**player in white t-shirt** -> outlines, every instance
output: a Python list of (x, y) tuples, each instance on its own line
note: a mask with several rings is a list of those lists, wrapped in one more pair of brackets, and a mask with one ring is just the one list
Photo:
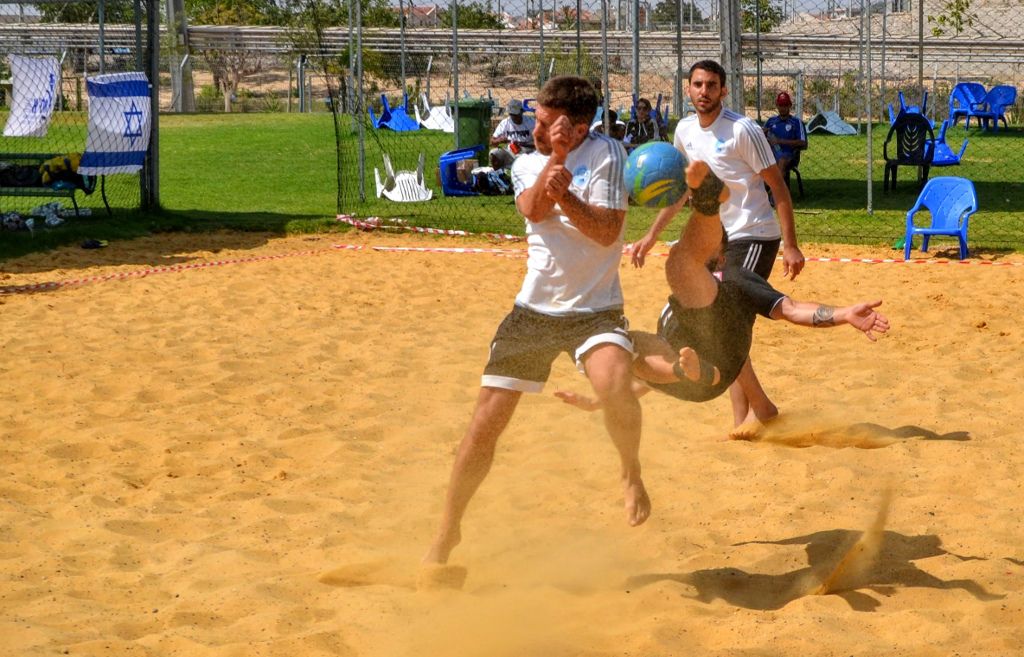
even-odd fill
[[(704, 161), (729, 189), (729, 198), (720, 208), (721, 221), (730, 241), (726, 256), (727, 266), (740, 266), (754, 271), (767, 280), (771, 272), (781, 241), (783, 245), (783, 275), (795, 278), (804, 266), (804, 258), (797, 244), (792, 199), (763, 130), (753, 120), (723, 107), (722, 100), (726, 95), (726, 73), (718, 62), (703, 59), (690, 68), (687, 91), (697, 113), (680, 121), (675, 131), (674, 144), (691, 161)], [(732, 437), (747, 437), (759, 424), (775, 417), (779, 411), (761, 386), (748, 359), (730, 392), (734, 418)], [(632, 246), (632, 261), (635, 266), (643, 266), (646, 256), (664, 228), (680, 210), (687, 197), (678, 203), (661, 211), (645, 236)], [(764, 185), (770, 188), (776, 201), (777, 220)]]
[(584, 79), (572, 76), (550, 78), (538, 95), (534, 136), (537, 152), (519, 156), (511, 169), (518, 211), (525, 217), (528, 246), (527, 273), (512, 310), (496, 330), (471, 423), (460, 445), (451, 476), (441, 528), (423, 561), (427, 564), (445, 564), (461, 537), (461, 521), (469, 502), (490, 468), (497, 440), (511, 418), (523, 392), (540, 392), (549, 375), (551, 365), (561, 352), (569, 353), (587, 376), (604, 409), (605, 425), (620, 456), (627, 521), (633, 526), (645, 522), (651, 506), (640, 475), (639, 450), (641, 419), (639, 403), (631, 391), (633, 348), (628, 332), (618, 271), (624, 239), (627, 196), (624, 179), (625, 151), (621, 143), (588, 130), (599, 99), (593, 86)]
[(525, 115), (522, 102), (516, 99), (512, 99), (508, 103), (506, 108), (508, 115), (499, 122), (491, 136), (489, 156), (491, 168), (498, 169), (510, 167), (518, 155), (533, 152), (535, 148), (533, 134), (535, 120), (531, 117)]

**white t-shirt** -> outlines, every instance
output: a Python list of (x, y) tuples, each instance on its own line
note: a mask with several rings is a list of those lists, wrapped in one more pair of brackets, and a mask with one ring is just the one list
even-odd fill
[(701, 128), (697, 115), (690, 115), (680, 121), (674, 134), (674, 146), (685, 154), (690, 161), (697, 160), (706, 162), (710, 168), (730, 189), (730, 198), (721, 206), (720, 215), (724, 228), (730, 239), (751, 238), (767, 240), (781, 238), (781, 229), (772, 207), (760, 172), (776, 163), (776, 159), (761, 128), (752, 120), (724, 107), (714, 122), (707, 128)]
[[(623, 308), (623, 297), (618, 273), (623, 246), (625, 222), (616, 241), (608, 246), (603, 246), (579, 231), (556, 203), (548, 217), (542, 222), (525, 221), (528, 249), (527, 271), (522, 287), (516, 298), (516, 304), (544, 314), (562, 316)], [(627, 210), (627, 192), (624, 180), (624, 169), (627, 156), (621, 143), (606, 136), (590, 132), (582, 144), (568, 154), (565, 167), (574, 175), (569, 190), (583, 202), (600, 207), (621, 210)], [(516, 158), (511, 172), (516, 197), (534, 184), (548, 160), (548, 156), (535, 152)]]
[(534, 143), (532, 134), (535, 124), (534, 118), (523, 114), (522, 119), (522, 123), (516, 124), (511, 118), (507, 116), (500, 121), (496, 127), (492, 135), (493, 138), (505, 139), (522, 147), (528, 151), (534, 149)]

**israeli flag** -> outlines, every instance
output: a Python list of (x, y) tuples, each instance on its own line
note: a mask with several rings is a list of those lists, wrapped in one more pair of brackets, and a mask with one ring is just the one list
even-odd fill
[(86, 146), (77, 172), (84, 175), (95, 175), (138, 172), (142, 167), (148, 147), (151, 123), (150, 104), (150, 83), (143, 72), (126, 72), (108, 74), (87, 78), (87, 87), (89, 98), (89, 116)]
[(56, 99), (59, 76), (59, 61), (54, 57), (29, 57), (11, 54), (9, 58), (12, 77), (12, 99), (11, 110), (3, 132), (4, 137), (42, 137), (46, 135)]

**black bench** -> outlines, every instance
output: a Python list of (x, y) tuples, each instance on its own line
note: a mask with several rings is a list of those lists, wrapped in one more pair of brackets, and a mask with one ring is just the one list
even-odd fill
[[(40, 183), (36, 185), (26, 186), (6, 186), (0, 185), (0, 196), (19, 197), (69, 198), (74, 206), (76, 216), (80, 216), (79, 208), (76, 197), (76, 192), (81, 191), (88, 195), (96, 190), (97, 176), (82, 176), (86, 186), (82, 187), (68, 181), (59, 181), (49, 184)], [(16, 165), (37, 167), (60, 154), (31, 153), (0, 153), (0, 163), (5, 162)], [(112, 217), (112, 212), (105, 191), (105, 177), (100, 176), (101, 197), (108, 214)]]

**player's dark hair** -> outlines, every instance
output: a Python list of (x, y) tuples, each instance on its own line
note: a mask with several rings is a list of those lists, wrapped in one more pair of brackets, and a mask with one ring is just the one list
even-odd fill
[(584, 78), (573, 76), (557, 76), (548, 80), (539, 92), (537, 99), (537, 104), (548, 108), (564, 111), (573, 124), (584, 124), (589, 125), (596, 113), (599, 102), (598, 93), (592, 84)]
[(699, 70), (707, 71), (718, 75), (720, 79), (720, 86), (724, 87), (726, 83), (726, 71), (717, 61), (708, 59), (698, 61), (691, 66), (687, 79), (692, 79), (694, 71)]

